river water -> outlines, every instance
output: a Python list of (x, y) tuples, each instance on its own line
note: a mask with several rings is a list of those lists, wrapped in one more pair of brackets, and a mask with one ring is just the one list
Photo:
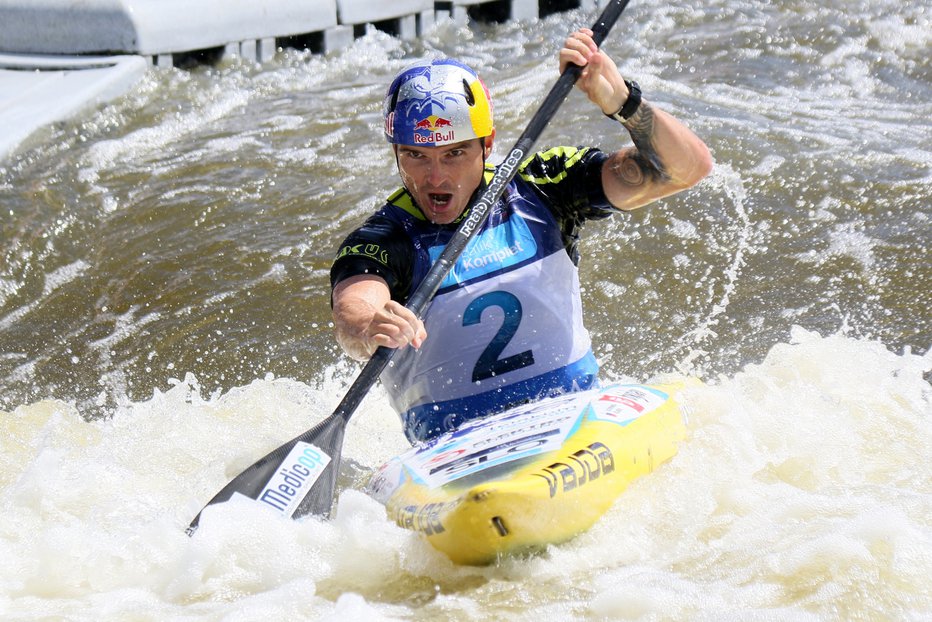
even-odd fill
[[(604, 45), (650, 100), (681, 118), (708, 142), (717, 163), (713, 174), (693, 190), (585, 230), (581, 271), (588, 322), (606, 378), (639, 380), (692, 376), (706, 383), (688, 391), (689, 435), (674, 460), (635, 484), (591, 531), (541, 554), (481, 568), (455, 567), (418, 537), (387, 522), (381, 506), (359, 492), (368, 472), (407, 447), (380, 386), (372, 390), (348, 426), (339, 499), (333, 521), (284, 522), (243, 504), (218, 508), (192, 540), (182, 530), (204, 503), (238, 471), (332, 412), (359, 369), (334, 347), (329, 321), (328, 268), (338, 242), (398, 185), (393, 160), (381, 136), (380, 98), (389, 77), (416, 57), (454, 55), (480, 68), (496, 103), (499, 155), (506, 152), (556, 78), (556, 51), (569, 29), (592, 23), (594, 15), (572, 10), (532, 23), (458, 26), (442, 21), (422, 40), (405, 43), (375, 31), (327, 58), (287, 50), (265, 65), (231, 61), (214, 68), (151, 70), (131, 94), (52, 129), (0, 164), (0, 500), (0, 618), (7, 620), (932, 620), (932, 258), (932, 68), (929, 61), (932, 12), (926, 3), (895, 0), (713, 0), (707, 3), (632, 3)], [(623, 132), (574, 92), (537, 145), (592, 144), (611, 150), (627, 143)]]

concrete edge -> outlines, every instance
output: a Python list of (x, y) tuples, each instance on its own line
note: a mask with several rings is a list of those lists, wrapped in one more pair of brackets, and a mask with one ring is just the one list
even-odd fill
[(91, 57), (36, 56), (0, 54), (0, 126), (6, 130), (0, 133), (0, 160), (10, 155), (41, 127), (70, 118), (90, 107), (109, 101), (126, 93), (142, 78), (149, 66), (145, 58), (134, 55)]

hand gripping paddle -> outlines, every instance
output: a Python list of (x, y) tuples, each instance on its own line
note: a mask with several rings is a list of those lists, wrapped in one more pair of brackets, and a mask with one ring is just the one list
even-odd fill
[[(294, 519), (310, 514), (329, 516), (339, 469), (345, 427), (352, 415), (397, 350), (380, 346), (364, 367), (334, 412), (314, 427), (269, 453), (237, 476), (213, 497), (205, 507), (227, 501), (235, 495), (246, 496)], [(563, 72), (481, 195), (468, 209), (466, 218), (460, 223), (453, 237), (405, 305), (419, 317), (468, 244), (485, 220), (491, 208), (500, 198), (527, 155), (578, 79), (582, 68), (571, 63)], [(594, 41), (600, 45), (628, 3), (628, 0), (611, 0), (592, 28)], [(202, 511), (192, 521), (186, 531), (190, 536), (197, 530)]]

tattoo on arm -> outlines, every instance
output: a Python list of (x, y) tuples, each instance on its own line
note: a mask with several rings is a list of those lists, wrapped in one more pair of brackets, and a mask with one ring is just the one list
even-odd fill
[(661, 160), (652, 143), (654, 111), (647, 102), (643, 102), (636, 113), (625, 125), (631, 136), (636, 148), (618, 152), (612, 159), (611, 170), (625, 185), (636, 186), (642, 185), (648, 181), (659, 182), (667, 181), (669, 177)]

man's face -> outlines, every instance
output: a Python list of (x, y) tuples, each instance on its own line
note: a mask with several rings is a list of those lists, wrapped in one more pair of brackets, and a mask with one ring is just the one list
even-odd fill
[(479, 138), (439, 147), (396, 146), (399, 170), (404, 184), (425, 216), (432, 222), (439, 224), (447, 224), (455, 221), (465, 209), (471, 197), (481, 182), (485, 159), (491, 152), (493, 136), (485, 138), (485, 150)]

